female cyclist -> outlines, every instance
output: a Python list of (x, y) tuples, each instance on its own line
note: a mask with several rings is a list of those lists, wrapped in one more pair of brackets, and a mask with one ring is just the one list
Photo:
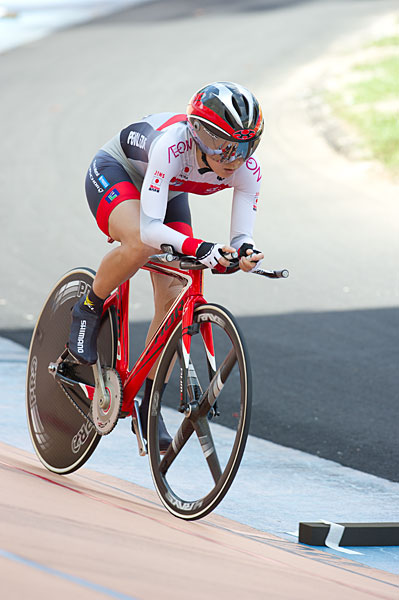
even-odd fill
[[(195, 257), (204, 264), (223, 272), (230, 265), (220, 252), (240, 251), (239, 269), (248, 272), (264, 257), (259, 251), (253, 251), (254, 243), (252, 236), (261, 179), (259, 162), (253, 154), (259, 143), (264, 128), (261, 108), (253, 94), (241, 85), (229, 82), (215, 82), (200, 89), (190, 101), (186, 114), (164, 113), (150, 115), (128, 126), (103, 146), (93, 159), (86, 176), (86, 195), (91, 210), (101, 231), (121, 244), (105, 256), (100, 265), (89, 293), (78, 301), (73, 310), (69, 349), (74, 358), (85, 364), (94, 364), (97, 359), (96, 342), (105, 298), (124, 281), (133, 276), (152, 254), (159, 252), (161, 244), (171, 244), (176, 251)], [(230, 242), (226, 244), (204, 241), (193, 236), (188, 198), (189, 192), (201, 195), (211, 194), (226, 188), (233, 188)], [(147, 335), (147, 341), (151, 338), (180, 291), (179, 284), (174, 280), (151, 273), (154, 292), (155, 313)], [(148, 406), (155, 370), (154, 366), (146, 382), (140, 415), (146, 432)], [(164, 425), (160, 420), (160, 445), (167, 447), (171, 440)]]

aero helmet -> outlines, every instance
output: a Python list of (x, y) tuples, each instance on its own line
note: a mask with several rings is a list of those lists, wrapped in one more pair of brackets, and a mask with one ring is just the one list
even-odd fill
[(193, 138), (205, 154), (212, 155), (216, 160), (219, 155), (220, 162), (231, 162), (240, 158), (245, 161), (252, 155), (259, 143), (264, 127), (262, 112), (259, 103), (253, 94), (243, 86), (230, 82), (215, 82), (200, 89), (191, 99), (187, 109), (188, 125)]

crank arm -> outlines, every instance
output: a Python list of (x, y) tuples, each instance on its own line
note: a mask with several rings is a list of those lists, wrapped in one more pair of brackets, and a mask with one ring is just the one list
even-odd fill
[(93, 386), (78, 381), (65, 376), (58, 371), (56, 371), (53, 375), (55, 380), (62, 385), (66, 385), (69, 388), (74, 388), (78, 387), (82, 390), (88, 401), (89, 406), (92, 400), (93, 400), (95, 389)]
[(49, 372), (62, 387), (65, 385), (72, 389), (78, 386), (84, 393), (88, 401), (88, 406), (93, 399), (95, 388), (91, 385), (66, 376), (63, 372), (63, 365), (66, 358), (72, 358), (71, 365), (79, 364), (69, 352), (67, 347), (55, 362), (50, 362), (48, 368)]
[(68, 348), (66, 347), (62, 354), (61, 354), (55, 362), (50, 362), (48, 368), (49, 373), (54, 377), (59, 374), (59, 368), (66, 358), (69, 357), (73, 359), (73, 361), (77, 363), (76, 359), (70, 354)]
[(106, 409), (110, 401), (107, 393), (105, 387), (100, 361), (97, 355), (97, 362), (92, 366), (95, 383), (95, 389), (100, 393), (99, 405), (102, 409)]
[(135, 434), (137, 439), (138, 445), (139, 455), (144, 457), (147, 453), (147, 443), (145, 439), (144, 439), (141, 422), (139, 414), (139, 403), (135, 398), (134, 402), (134, 406), (135, 416), (132, 417), (132, 422)]

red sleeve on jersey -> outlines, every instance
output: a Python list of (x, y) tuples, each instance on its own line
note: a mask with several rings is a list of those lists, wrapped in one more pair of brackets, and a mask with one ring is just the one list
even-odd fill
[(187, 237), (185, 241), (183, 242), (182, 246), (182, 250), (183, 254), (190, 256), (195, 256), (196, 251), (201, 243), (203, 242), (203, 240), (194, 238), (192, 237)]

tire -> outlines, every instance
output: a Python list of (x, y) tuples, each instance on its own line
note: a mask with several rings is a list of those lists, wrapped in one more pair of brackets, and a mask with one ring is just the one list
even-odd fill
[[(77, 268), (66, 273), (57, 283), (46, 300), (34, 330), (29, 351), (26, 390), (26, 406), (29, 431), (34, 448), (39, 458), (46, 468), (55, 473), (66, 474), (75, 471), (85, 463), (94, 451), (102, 436), (97, 434), (93, 425), (77, 410), (54, 377), (48, 371), (49, 362), (55, 362), (62, 353), (68, 340), (71, 322), (71, 310), (77, 300), (91, 288), (94, 278), (95, 272), (87, 268)], [(113, 307), (104, 316), (100, 329), (97, 346), (102, 366), (114, 367), (116, 358), (117, 327)], [(94, 386), (92, 366), (75, 365), (71, 362), (68, 368), (68, 377)], [(88, 414), (90, 406), (85, 395), (74, 388), (73, 397), (84, 413)]]
[[(158, 423), (161, 405), (162, 390), (168, 373), (172, 373), (164, 394), (163, 405), (173, 403), (175, 408), (179, 408), (180, 392), (180, 377), (182, 362), (182, 327), (178, 327), (166, 344), (155, 376), (149, 409), (148, 432), (148, 447), (150, 466), (155, 487), (163, 504), (173, 515), (186, 520), (194, 520), (206, 516), (221, 502), (233, 482), (242, 458), (249, 430), (252, 398), (251, 370), (247, 350), (238, 326), (233, 316), (221, 306), (206, 304), (195, 309), (193, 323), (200, 324), (202, 328), (192, 328), (190, 360), (195, 372), (190, 381), (196, 383), (191, 389), (190, 416), (177, 411), (163, 410), (162, 415), (168, 429), (174, 440), (164, 455), (160, 454), (158, 436)], [(216, 373), (206, 352), (203, 337), (203, 326), (211, 330), (215, 346), (216, 368), (221, 380), (215, 377), (212, 386), (208, 385)], [(205, 402), (203, 393), (208, 388), (218, 394), (217, 405), (220, 417), (211, 416), (210, 406)], [(233, 367), (221, 367), (222, 363)], [(212, 391), (208, 393), (212, 401)], [(202, 397), (202, 402), (195, 401)]]

